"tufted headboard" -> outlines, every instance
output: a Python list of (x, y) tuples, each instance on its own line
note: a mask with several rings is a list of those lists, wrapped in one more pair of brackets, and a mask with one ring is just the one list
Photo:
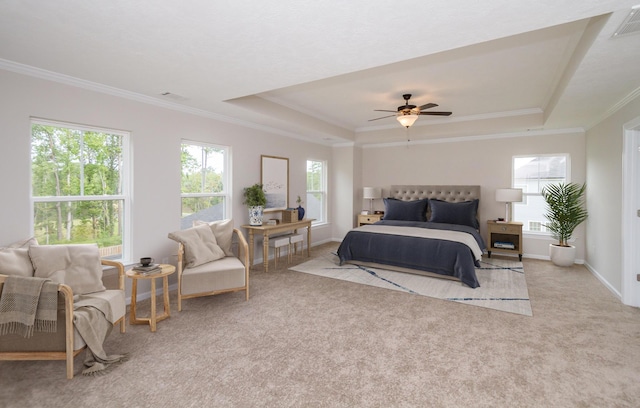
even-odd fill
[(416, 200), (425, 198), (434, 199), (451, 202), (458, 202), (469, 201), (480, 198), (481, 187), (477, 185), (392, 185), (390, 188), (389, 197), (407, 201), (412, 200)]
[[(417, 200), (426, 198), (431, 199), (435, 199), (450, 202), (459, 202), (470, 201), (476, 199), (480, 200), (481, 187), (478, 185), (391, 185), (388, 197), (394, 198), (406, 201)], [(431, 207), (427, 208), (427, 219), (430, 218)], [(479, 222), (480, 217), (479, 212), (476, 215)]]

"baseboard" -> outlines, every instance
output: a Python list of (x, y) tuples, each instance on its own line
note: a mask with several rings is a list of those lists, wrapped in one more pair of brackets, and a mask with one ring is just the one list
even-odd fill
[(607, 288), (608, 289), (622, 302), (622, 297), (621, 293), (617, 291), (614, 287), (610, 285), (608, 281), (603, 277), (588, 263), (584, 263), (585, 267)]

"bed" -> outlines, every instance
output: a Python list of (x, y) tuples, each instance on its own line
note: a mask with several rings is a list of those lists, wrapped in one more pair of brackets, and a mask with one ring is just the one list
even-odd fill
[(478, 207), (480, 196), (480, 186), (466, 185), (395, 185), (390, 188), (388, 197), (384, 199), (385, 203), (385, 213), (383, 219), (373, 224), (360, 226), (349, 231), (338, 248), (338, 254), (341, 264), (348, 263), (457, 280), (472, 288), (480, 287), (475, 271), (486, 245), (479, 232)]

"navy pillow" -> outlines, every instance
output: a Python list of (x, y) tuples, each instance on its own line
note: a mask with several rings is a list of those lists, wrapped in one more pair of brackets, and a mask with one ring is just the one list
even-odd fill
[(477, 199), (469, 201), (453, 203), (434, 199), (430, 200), (431, 213), (430, 222), (464, 225), (479, 229), (479, 224), (477, 218), (477, 211), (479, 200)]
[(416, 221), (426, 222), (426, 212), (428, 201), (427, 199), (408, 201), (404, 201), (391, 198), (384, 198), (385, 209), (384, 220)]

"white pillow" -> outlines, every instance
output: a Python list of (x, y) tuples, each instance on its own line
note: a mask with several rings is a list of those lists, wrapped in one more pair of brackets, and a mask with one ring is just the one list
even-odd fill
[(225, 257), (225, 253), (218, 245), (215, 237), (210, 226), (206, 223), (201, 225), (184, 230), (172, 232), (168, 234), (169, 238), (183, 244), (185, 248), (185, 267), (189, 268), (220, 259)]
[(0, 274), (19, 276), (30, 277), (34, 276), (34, 269), (29, 256), (28, 249), (30, 245), (37, 245), (37, 242), (35, 238), (30, 238), (28, 239), (12, 243), (8, 247), (0, 248)]
[(209, 222), (203, 221), (194, 221), (193, 225), (196, 226), (204, 224), (208, 224), (210, 227), (216, 239), (218, 245), (224, 252), (226, 256), (235, 256), (232, 250), (233, 227), (233, 222), (230, 218), (225, 220)]
[(102, 269), (98, 247), (94, 243), (84, 245), (56, 245), (30, 246), (29, 253), (35, 272), (34, 276), (49, 279), (55, 282), (66, 284), (72, 288), (74, 295), (91, 293), (105, 290), (102, 280)]

